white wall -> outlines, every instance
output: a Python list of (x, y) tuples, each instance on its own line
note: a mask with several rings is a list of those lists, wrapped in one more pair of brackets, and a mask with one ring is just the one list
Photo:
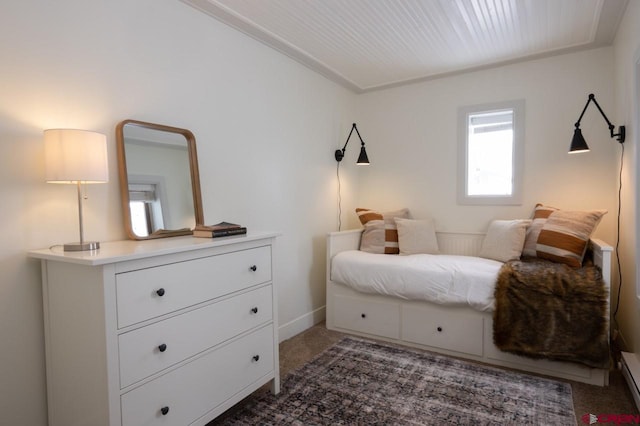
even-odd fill
[[(537, 202), (567, 209), (605, 209), (609, 211), (598, 228), (597, 235), (612, 243), (614, 239), (617, 176), (614, 163), (619, 146), (609, 138), (607, 125), (594, 106), (590, 107), (582, 121), (581, 128), (592, 150), (589, 154), (567, 155), (575, 124), (591, 92), (595, 94), (600, 105), (614, 118), (612, 49), (609, 47), (490, 69), (362, 95), (357, 100), (359, 129), (366, 139), (371, 166), (360, 174), (358, 201), (359, 206), (380, 209), (393, 209), (408, 207), (417, 218), (430, 215), (435, 219), (437, 228), (446, 231), (485, 231), (491, 219), (528, 218)], [(518, 99), (525, 99), (525, 160), (523, 202), (522, 206), (461, 206), (456, 203), (457, 127), (457, 111), (460, 106), (472, 105)]]
[(640, 315), (636, 290), (639, 272), (636, 266), (639, 260), (640, 240), (637, 235), (638, 223), (640, 223), (640, 214), (638, 193), (638, 166), (640, 162), (640, 153), (638, 146), (640, 135), (638, 131), (640, 124), (640, 49), (640, 2), (630, 0), (614, 43), (615, 61), (615, 90), (617, 111), (615, 125), (625, 124), (627, 133), (625, 145), (625, 166), (622, 179), (623, 188), (621, 226), (620, 253), (623, 277), (618, 318), (625, 349), (640, 354)]
[[(0, 254), (0, 424), (37, 426), (46, 424), (43, 325), (39, 262), (26, 259), (26, 250), (77, 240), (77, 205), (73, 186), (44, 184), (42, 130), (54, 127), (73, 127), (107, 133), (111, 180), (107, 185), (90, 185), (86, 205), (85, 236), (104, 241), (125, 238), (118, 187), (114, 126), (121, 120), (129, 118), (187, 128), (195, 133), (199, 157), (206, 223), (227, 220), (244, 224), (250, 229), (281, 231), (275, 267), (279, 293), (280, 319), (286, 333), (292, 333), (312, 320), (313, 312), (324, 306), (324, 233), (337, 228), (334, 148), (341, 146), (354, 119), (354, 95), (274, 51), (178, 1), (166, 0), (55, 1), (13, 0), (3, 2), (0, 23), (0, 188), (2, 196)], [(348, 191), (354, 191), (353, 172), (347, 167), (345, 177)]]

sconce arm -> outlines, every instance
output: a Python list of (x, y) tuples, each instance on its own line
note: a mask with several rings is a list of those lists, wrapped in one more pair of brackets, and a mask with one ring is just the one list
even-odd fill
[(361, 147), (365, 145), (362, 139), (356, 126), (356, 123), (353, 123), (351, 130), (348, 136), (343, 148), (341, 150), (339, 149), (335, 151), (335, 157), (336, 161), (341, 162), (344, 157), (345, 152), (349, 141), (352, 135), (354, 130), (355, 130), (357, 135), (360, 140), (361, 144)]
[(626, 135), (625, 126), (619, 126), (619, 133), (615, 134), (614, 133), (615, 126), (611, 123), (602, 109), (595, 98), (594, 94), (589, 94), (587, 103), (585, 105), (579, 118), (575, 124), (576, 129), (578, 129), (581, 121), (590, 103), (593, 102), (596, 106), (606, 122), (610, 131), (610, 137), (613, 138), (615, 137), (620, 143), (624, 143)]

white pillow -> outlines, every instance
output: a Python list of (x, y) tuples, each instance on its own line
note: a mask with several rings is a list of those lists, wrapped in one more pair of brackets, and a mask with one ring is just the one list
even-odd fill
[(424, 220), (405, 219), (396, 217), (395, 220), (398, 233), (399, 255), (424, 254), (439, 254), (439, 250), (436, 237), (434, 222), (432, 219)]
[(491, 259), (503, 262), (519, 259), (522, 254), (526, 233), (527, 227), (531, 224), (531, 220), (494, 220), (490, 225), (488, 230), (483, 240), (479, 256), (485, 258)]

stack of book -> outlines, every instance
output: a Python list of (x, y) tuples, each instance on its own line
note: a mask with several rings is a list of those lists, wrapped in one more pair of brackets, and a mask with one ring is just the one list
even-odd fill
[(236, 235), (243, 235), (247, 233), (247, 228), (240, 225), (227, 222), (221, 222), (214, 225), (198, 225), (194, 228), (193, 233), (193, 237), (211, 238), (222, 237)]

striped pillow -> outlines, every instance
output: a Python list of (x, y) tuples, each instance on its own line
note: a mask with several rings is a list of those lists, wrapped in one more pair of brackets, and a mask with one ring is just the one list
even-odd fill
[(558, 210), (549, 215), (537, 239), (536, 250), (538, 257), (575, 267), (581, 267), (584, 256), (591, 235), (606, 212), (606, 210), (602, 210), (587, 212)]
[(536, 247), (539, 235), (549, 216), (558, 209), (553, 207), (545, 206), (541, 204), (537, 204), (535, 207), (532, 221), (526, 232), (525, 242), (522, 253), (523, 256), (536, 257), (537, 255), (537, 251)]
[(371, 253), (381, 254), (385, 254), (385, 224), (384, 220), (371, 220), (364, 225), (364, 230), (361, 237), (360, 246), (360, 250)]
[[(362, 208), (357, 208), (356, 211), (360, 221), (365, 227), (361, 240), (360, 250), (372, 253), (387, 254), (399, 254), (399, 249), (397, 227), (394, 219), (395, 217), (411, 219), (410, 214), (408, 209), (381, 213), (373, 210)], [(382, 222), (375, 222), (367, 226), (371, 221), (383, 221), (384, 225), (384, 245), (380, 246), (381, 240), (381, 232)]]

